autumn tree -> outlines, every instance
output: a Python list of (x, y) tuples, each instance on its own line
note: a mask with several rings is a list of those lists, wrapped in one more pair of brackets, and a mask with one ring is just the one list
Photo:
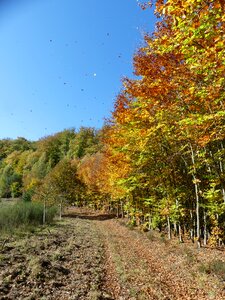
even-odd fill
[(41, 183), (35, 191), (33, 198), (34, 201), (40, 201), (44, 203), (44, 207), (55, 205), (59, 205), (62, 209), (62, 206), (66, 206), (73, 203), (79, 204), (83, 201), (85, 189), (83, 183), (79, 179), (77, 173), (77, 164), (75, 161), (71, 161), (67, 159), (64, 159), (57, 164), (48, 174)]
[[(191, 238), (196, 237), (199, 243), (203, 235), (205, 243), (209, 234), (213, 234), (213, 228), (221, 228), (224, 218), (224, 102), (224, 1), (174, 1), (155, 1), (155, 12), (160, 19), (153, 34), (145, 36), (145, 45), (138, 50), (134, 57), (134, 67), (135, 73), (138, 77), (134, 79), (125, 78), (123, 82), (123, 90), (116, 100), (115, 107), (110, 124), (111, 133), (108, 138), (111, 156), (118, 155), (125, 155), (130, 167), (126, 177), (114, 182), (121, 185), (131, 196), (126, 205), (131, 212), (142, 216), (144, 222), (146, 214), (150, 217), (148, 223), (158, 219), (158, 226), (166, 226), (170, 237), (171, 228), (175, 234), (179, 232), (179, 239), (182, 240), (181, 233), (188, 229)], [(142, 7), (147, 8), (148, 3)]]

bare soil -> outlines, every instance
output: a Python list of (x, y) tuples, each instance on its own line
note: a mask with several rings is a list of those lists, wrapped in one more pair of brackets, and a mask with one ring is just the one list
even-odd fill
[(28, 233), (6, 238), (0, 237), (0, 299), (38, 299), (87, 299), (94, 300), (109, 299), (124, 300), (128, 299), (179, 300), (212, 299), (219, 300), (225, 299), (225, 254), (222, 250), (203, 248), (199, 250), (191, 243), (179, 244), (177, 240), (167, 241), (164, 237), (154, 233), (143, 233), (138, 230), (132, 230), (125, 226), (125, 222), (113, 218), (113, 216), (82, 209), (70, 208), (62, 221), (51, 227), (43, 227), (33, 233)]

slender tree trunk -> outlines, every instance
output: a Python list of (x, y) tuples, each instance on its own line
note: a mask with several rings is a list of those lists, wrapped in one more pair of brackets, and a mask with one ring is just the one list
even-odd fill
[(194, 241), (197, 235), (196, 234), (196, 219), (194, 214), (193, 217), (193, 227), (194, 239)]
[(225, 188), (223, 183), (222, 182), (221, 187), (223, 200), (224, 204), (225, 202)]
[(119, 204), (117, 202), (116, 210), (117, 218), (119, 218)]
[(203, 213), (204, 225), (204, 245), (207, 245), (207, 221), (205, 208)]
[(187, 233), (188, 232), (186, 224), (184, 224), (183, 227), (183, 234)]
[(167, 217), (168, 231), (168, 237), (169, 241), (171, 238), (171, 228), (170, 219), (168, 215)]
[(197, 183), (195, 183), (195, 187), (196, 203), (196, 235), (198, 248), (200, 248), (201, 247), (200, 242), (200, 211), (199, 202), (198, 187)]
[[(222, 195), (224, 203), (225, 203), (225, 189), (224, 184), (225, 183), (221, 182), (221, 187)], [(223, 176), (224, 172), (222, 161), (220, 158), (219, 161), (220, 171)], [(224, 150), (224, 147), (222, 141), (221, 144), (221, 149)]]
[[(224, 183), (222, 179), (224, 175), (224, 169), (223, 164), (221, 158), (219, 158), (219, 172), (217, 169), (217, 172), (221, 182), (221, 189), (222, 197), (225, 204), (225, 188)], [(217, 168), (217, 163), (213, 155), (212, 151), (209, 151), (209, 153), (211, 157), (213, 160), (215, 167), (216, 170)], [(222, 141), (221, 144), (221, 150), (224, 150), (224, 147)]]
[(178, 232), (177, 228), (177, 224), (178, 223), (174, 222), (174, 236), (177, 236), (177, 232)]
[(178, 227), (179, 237), (179, 242), (182, 243), (183, 243), (182, 231), (180, 223), (179, 223)]
[(123, 205), (123, 201), (121, 201), (121, 217), (124, 218), (124, 212)]
[(192, 146), (191, 147), (191, 143), (190, 145), (191, 151), (191, 157), (194, 171), (193, 175), (193, 179), (195, 188), (196, 208), (196, 231), (197, 245), (199, 249), (201, 247), (200, 234), (200, 212), (199, 199), (199, 195), (198, 182), (196, 176), (195, 158)]
[[(174, 222), (175, 235), (177, 236), (178, 233), (179, 238), (179, 242), (180, 240), (180, 223), (179, 221), (178, 227), (177, 229), (177, 224), (178, 223)], [(179, 206), (179, 202), (177, 198), (176, 201), (176, 210)]]
[(150, 231), (152, 228), (152, 220), (150, 212), (149, 215), (149, 227), (148, 225)]
[(190, 210), (191, 224), (190, 233), (190, 237), (192, 241), (193, 243), (194, 241), (195, 234), (194, 231), (194, 225), (193, 214), (192, 210)]

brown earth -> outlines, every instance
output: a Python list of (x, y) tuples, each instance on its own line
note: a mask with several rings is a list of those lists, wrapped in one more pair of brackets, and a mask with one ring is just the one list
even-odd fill
[(184, 300), (225, 299), (225, 251), (214, 250), (205, 248), (198, 250), (191, 243), (180, 244), (175, 240), (168, 242), (164, 237), (154, 233), (143, 233), (137, 230), (131, 230), (125, 226), (124, 222), (114, 219), (109, 215), (73, 208), (68, 211), (63, 221), (53, 226), (41, 228), (33, 234), (29, 233), (4, 239), (0, 237), (0, 299), (13, 299), (17, 300), (32, 299), (88, 299), (92, 300), (99, 299), (116, 299), (120, 300), (133, 299), (142, 300), (146, 299), (161, 300)]

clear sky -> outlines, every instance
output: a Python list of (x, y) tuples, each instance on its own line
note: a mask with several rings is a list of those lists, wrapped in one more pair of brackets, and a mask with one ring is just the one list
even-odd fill
[(8, 137), (13, 138), (22, 136), (30, 140), (36, 140), (44, 136), (72, 127), (77, 129), (81, 126), (89, 126), (99, 128), (103, 125), (104, 119), (110, 116), (115, 98), (122, 86), (121, 81), (122, 76), (132, 76), (132, 58), (135, 51), (143, 43), (143, 32), (152, 32), (156, 21), (151, 10), (141, 10), (137, 0), (29, 0), (0, 0), (0, 139)]

